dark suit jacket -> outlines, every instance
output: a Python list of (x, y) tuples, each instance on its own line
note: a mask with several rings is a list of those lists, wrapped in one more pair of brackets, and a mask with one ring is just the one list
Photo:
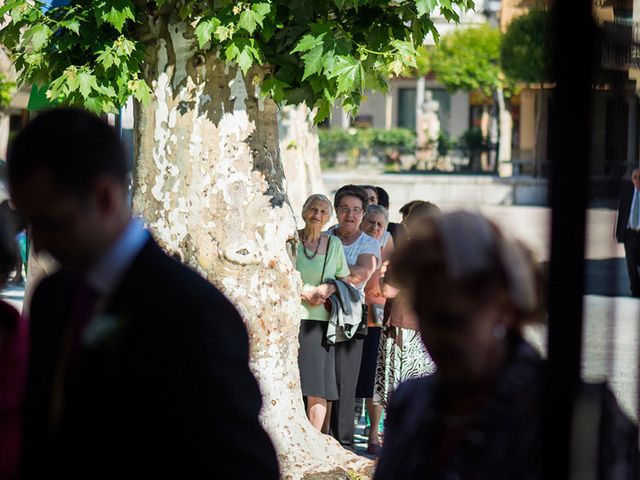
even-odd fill
[(89, 327), (102, 324), (82, 346), (77, 369), (69, 376), (59, 431), (53, 436), (48, 428), (53, 370), (60, 346), (64, 320), (68, 319), (74, 286), (73, 277), (64, 272), (54, 274), (43, 281), (34, 294), (31, 311), (32, 339), (25, 417), (25, 453), (23, 471), (25, 478), (78, 478), (201, 478), (278, 479), (277, 456), (269, 438), (257, 420), (262, 401), (257, 383), (248, 366), (248, 336), (239, 314), (221, 293), (197, 274), (165, 255), (153, 240), (149, 240), (125, 274), (102, 317), (95, 317)]
[(617, 242), (621, 244), (624, 240), (624, 234), (628, 223), (633, 196), (634, 189), (633, 185), (628, 185), (623, 189), (619, 203), (616, 225), (615, 237)]

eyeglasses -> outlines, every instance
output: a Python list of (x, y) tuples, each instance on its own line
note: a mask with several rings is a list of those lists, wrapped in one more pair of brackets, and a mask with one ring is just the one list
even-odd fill
[(359, 207), (355, 207), (351, 208), (346, 206), (341, 206), (337, 209), (340, 214), (345, 214), (354, 213), (352, 214), (358, 215), (362, 213), (363, 209)]

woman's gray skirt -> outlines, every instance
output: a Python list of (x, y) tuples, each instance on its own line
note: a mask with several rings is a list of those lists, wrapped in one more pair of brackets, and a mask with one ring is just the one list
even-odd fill
[(335, 367), (335, 350), (333, 346), (326, 345), (325, 338), (327, 321), (309, 320), (302, 319), (300, 327), (299, 340), (300, 346), (298, 359), (301, 381), (302, 395), (322, 398), (330, 401), (338, 399), (338, 394)]

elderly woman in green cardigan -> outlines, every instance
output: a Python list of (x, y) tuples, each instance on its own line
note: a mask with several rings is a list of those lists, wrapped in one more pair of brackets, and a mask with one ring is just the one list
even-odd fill
[(337, 400), (338, 394), (335, 370), (335, 347), (327, 345), (325, 341), (325, 333), (330, 314), (324, 305), (329, 296), (335, 292), (335, 286), (327, 281), (348, 277), (350, 273), (341, 242), (322, 231), (332, 214), (332, 205), (329, 199), (323, 195), (313, 194), (305, 202), (302, 209), (302, 216), (306, 226), (299, 232), (300, 241), (298, 247), (296, 266), (301, 275), (304, 285), (301, 297), (301, 322), (299, 336), (300, 345), (298, 358), (301, 378), (301, 387), (309, 420), (316, 429), (322, 430), (327, 412), (327, 402)]

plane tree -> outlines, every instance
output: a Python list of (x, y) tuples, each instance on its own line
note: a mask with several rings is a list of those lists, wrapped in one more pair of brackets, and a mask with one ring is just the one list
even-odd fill
[(365, 89), (387, 90), (386, 76), (416, 65), (416, 50), (428, 33), (436, 33), (430, 14), (437, 7), (452, 21), (458, 20), (458, 11), (474, 7), (471, 0), (78, 0), (67, 5), (51, 7), (32, 0), (7, 0), (0, 11), (5, 20), (0, 40), (11, 52), (21, 81), (46, 86), (49, 100), (84, 107), (95, 112), (115, 112), (131, 97), (135, 98), (135, 164), (133, 174), (133, 208), (143, 217), (163, 247), (203, 274), (233, 301), (244, 318), (250, 337), (251, 367), (260, 384), (265, 404), (260, 418), (276, 445), (284, 478), (295, 478), (334, 470), (336, 479), (372, 470), (370, 462), (343, 449), (334, 440), (315, 431), (306, 420), (300, 390), (297, 357), (301, 281), (294, 264), (296, 228), (286, 194), (278, 144), (277, 114), (279, 105), (303, 103), (314, 110), (316, 122), (328, 116), (333, 105), (342, 105), (347, 112), (356, 112)]

